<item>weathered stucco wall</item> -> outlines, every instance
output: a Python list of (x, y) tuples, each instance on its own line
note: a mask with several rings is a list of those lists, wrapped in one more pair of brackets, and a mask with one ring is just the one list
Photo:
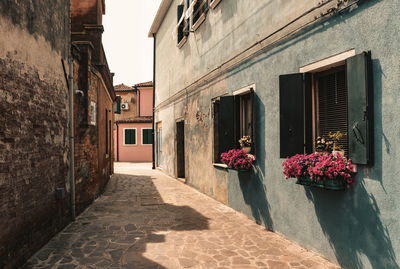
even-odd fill
[[(398, 42), (400, 21), (396, 11), (399, 7), (399, 1), (369, 1), (352, 12), (336, 17), (308, 32), (243, 64), (229, 73), (227, 83), (229, 93), (245, 85), (256, 83), (258, 101), (258, 133), (264, 144), (257, 149), (258, 163), (257, 169), (265, 176), (258, 177), (254, 171), (251, 179), (239, 178), (234, 172), (229, 175), (229, 205), (253, 218), (262, 220), (267, 226), (304, 246), (317, 251), (346, 268), (399, 268), (400, 242), (400, 210), (397, 206), (400, 202), (397, 176), (400, 171), (398, 152), (400, 143), (399, 132), (399, 122), (394, 120), (400, 109), (395, 100), (399, 100), (400, 70), (400, 46)], [(374, 165), (370, 167), (358, 165), (357, 184), (351, 189), (342, 193), (307, 188), (294, 184), (294, 180), (284, 180), (281, 164), (284, 160), (279, 158), (279, 75), (298, 72), (300, 67), (351, 48), (355, 48), (357, 54), (367, 49), (372, 51), (374, 82), (374, 126), (375, 132)]]
[[(119, 147), (118, 152), (119, 158), (117, 159), (121, 162), (152, 162), (152, 145), (142, 145), (142, 129), (152, 129), (152, 123), (119, 123), (117, 129), (118, 127), (118, 145)], [(136, 128), (136, 145), (124, 145), (124, 128)], [(114, 140), (117, 145), (117, 136), (115, 134)]]
[(226, 89), (225, 80), (208, 85), (200, 92), (170, 105), (156, 112), (156, 122), (162, 122), (163, 133), (162, 141), (163, 161), (161, 168), (168, 174), (177, 178), (177, 169), (176, 164), (177, 160), (176, 151), (176, 120), (185, 120), (185, 159), (186, 183), (196, 188), (215, 199), (227, 204), (228, 200), (227, 193), (227, 174), (225, 170), (216, 168), (212, 165), (213, 161), (213, 128), (210, 103), (213, 98), (223, 95)]
[[(263, 52), (232, 68), (228, 72), (186, 91), (184, 88), (245, 46), (246, 42), (255, 42), (270, 32), (272, 27), (278, 28), (284, 22), (311, 7), (316, 2), (310, 1), (295, 4), (288, 1), (224, 1), (214, 10), (209, 11), (206, 20), (195, 33), (191, 33), (186, 44), (180, 50), (176, 46), (176, 41), (172, 40), (171, 33), (176, 21), (176, 0), (170, 9), (156, 37), (157, 47), (156, 86), (156, 122), (162, 121), (163, 133), (163, 168), (169, 175), (175, 175), (175, 120), (182, 116), (185, 120), (186, 173), (188, 183), (207, 194), (218, 199), (214, 183), (223, 178), (228, 190), (227, 201), (230, 206), (305, 247), (316, 251), (346, 268), (399, 268), (400, 244), (400, 216), (397, 177), (400, 168), (398, 155), (399, 135), (399, 123), (395, 120), (400, 111), (395, 102), (399, 97), (400, 72), (399, 68), (400, 48), (398, 41), (400, 22), (397, 12), (400, 4), (397, 0), (381, 1), (377, 0), (363, 1), (348, 10), (296, 35), (268, 48)], [(307, 189), (284, 179), (281, 166), (284, 160), (279, 158), (279, 75), (299, 72), (300, 67), (353, 48), (359, 53), (367, 49), (372, 51), (374, 82), (374, 96), (375, 162), (372, 167), (358, 166), (357, 183), (353, 188), (343, 193)], [(246, 175), (232, 171), (218, 170), (212, 166), (212, 138), (210, 112), (211, 98), (235, 91), (253, 83), (256, 85), (257, 103), (257, 164), (254, 171)], [(255, 7), (260, 7), (257, 13)]]
[[(0, 163), (0, 268), (16, 268), (64, 226), (70, 219), (69, 208), (68, 161), (68, 91), (60, 59), (67, 59), (69, 47), (69, 1), (12, 1), (5, 0), (0, 2)], [(67, 190), (65, 197), (56, 199), (56, 188)]]

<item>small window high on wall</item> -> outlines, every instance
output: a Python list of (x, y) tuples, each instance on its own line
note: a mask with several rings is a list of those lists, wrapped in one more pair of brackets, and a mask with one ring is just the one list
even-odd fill
[(206, 13), (208, 12), (208, 1), (206, 0), (192, 0), (192, 2), (196, 2), (194, 6), (193, 12), (193, 16), (192, 23), (194, 30), (197, 29), (200, 24), (204, 21)]
[(177, 19), (178, 23), (177, 28), (178, 26), (177, 33), (177, 42), (179, 47), (183, 45), (185, 42), (189, 33), (189, 20), (185, 18), (185, 5), (182, 4), (177, 6)]
[(310, 153), (316, 150), (315, 140), (319, 136), (326, 136), (339, 131), (344, 135), (339, 142), (346, 155), (357, 164), (372, 164), (373, 116), (373, 99), (371, 55), (369, 51), (346, 58), (334, 66), (324, 70), (310, 71), (306, 73), (287, 74), (279, 77), (280, 90), (279, 94), (280, 110), (280, 157), (285, 158), (297, 154)]

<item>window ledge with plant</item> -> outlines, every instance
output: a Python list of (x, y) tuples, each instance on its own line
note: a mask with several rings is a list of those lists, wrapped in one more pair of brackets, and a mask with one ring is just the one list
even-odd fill
[(250, 171), (252, 167), (255, 160), (255, 156), (249, 153), (252, 151), (252, 142), (250, 136), (244, 136), (238, 141), (242, 149), (232, 149), (227, 152), (221, 154), (221, 161), (229, 168), (227, 169), (232, 169), (240, 171)]
[(330, 190), (344, 190), (350, 187), (355, 181), (356, 165), (371, 165), (373, 158), (373, 149), (371, 141), (373, 137), (373, 123), (371, 119), (373, 114), (373, 98), (371, 52), (365, 52), (348, 58), (337, 68), (322, 72), (281, 75), (279, 79), (280, 89), (279, 97), (280, 101), (280, 158), (287, 158), (283, 165), (285, 178), (297, 178), (297, 184), (317, 187)]
[(339, 131), (335, 133), (330, 133), (328, 138), (324, 138), (318, 137), (316, 143), (316, 148), (317, 152), (310, 154), (298, 154), (287, 159), (283, 164), (284, 172), (286, 179), (291, 178), (297, 178), (297, 184), (316, 187), (331, 190), (344, 190), (349, 187), (355, 180), (356, 169), (351, 160), (345, 157), (345, 153), (339, 144), (340, 140), (343, 136)]

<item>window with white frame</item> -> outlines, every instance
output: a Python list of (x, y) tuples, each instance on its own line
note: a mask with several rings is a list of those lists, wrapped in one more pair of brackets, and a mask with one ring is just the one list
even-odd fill
[(96, 123), (96, 119), (97, 115), (96, 110), (96, 103), (92, 101), (90, 103), (90, 125), (94, 125), (95, 127)]
[(153, 143), (152, 129), (150, 128), (142, 128), (142, 145), (152, 145)]
[(209, 0), (210, 4), (210, 7), (214, 9), (221, 1), (222, 0)]
[(189, 33), (189, 24), (187, 19), (185, 19), (185, 6), (183, 5), (178, 5), (178, 11), (177, 9), (178, 18), (178, 22), (176, 32), (177, 30), (177, 38), (178, 46), (186, 41), (186, 39)]
[[(206, 0), (192, 0), (193, 9), (192, 20), (192, 26), (193, 30), (196, 30), (205, 19), (206, 14), (208, 11), (208, 1)], [(193, 4), (194, 2), (194, 6)]]
[(299, 70), (303, 73), (288, 74), (279, 76), (280, 91), (279, 95), (280, 103), (280, 158), (286, 158), (296, 154), (311, 153), (318, 150), (317, 143), (318, 137), (326, 137), (337, 132), (342, 133), (342, 138), (337, 142), (337, 146), (356, 164), (371, 164), (373, 159), (373, 149), (371, 141), (373, 137), (373, 100), (372, 67), (371, 52), (366, 52), (356, 55), (349, 55), (348, 51), (319, 61), (322, 64), (339, 59), (341, 60), (316, 68), (312, 68), (317, 64), (310, 64), (310, 68)]
[(137, 141), (136, 128), (124, 128), (124, 145), (136, 145), (137, 143)]
[(232, 149), (240, 148), (239, 139), (244, 136), (249, 136), (252, 142), (252, 154), (256, 154), (256, 149), (255, 145), (256, 139), (256, 131), (255, 133), (256, 122), (255, 85), (252, 85), (239, 90), (235, 91), (233, 95), (222, 96), (212, 101), (212, 108), (214, 128), (213, 163), (220, 163), (220, 155)]

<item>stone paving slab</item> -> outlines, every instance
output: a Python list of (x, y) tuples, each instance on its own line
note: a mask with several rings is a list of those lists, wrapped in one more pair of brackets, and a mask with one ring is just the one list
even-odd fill
[(126, 173), (126, 166), (123, 174), (114, 174), (103, 196), (98, 199), (83, 213), (30, 259), (24, 268), (174, 268), (230, 268), (239, 269), (254, 268), (283, 269), (290, 268), (335, 269), (339, 268), (316, 254), (308, 251), (255, 223), (239, 213), (183, 184), (164, 175), (160, 172), (146, 169), (132, 170), (131, 174)]

